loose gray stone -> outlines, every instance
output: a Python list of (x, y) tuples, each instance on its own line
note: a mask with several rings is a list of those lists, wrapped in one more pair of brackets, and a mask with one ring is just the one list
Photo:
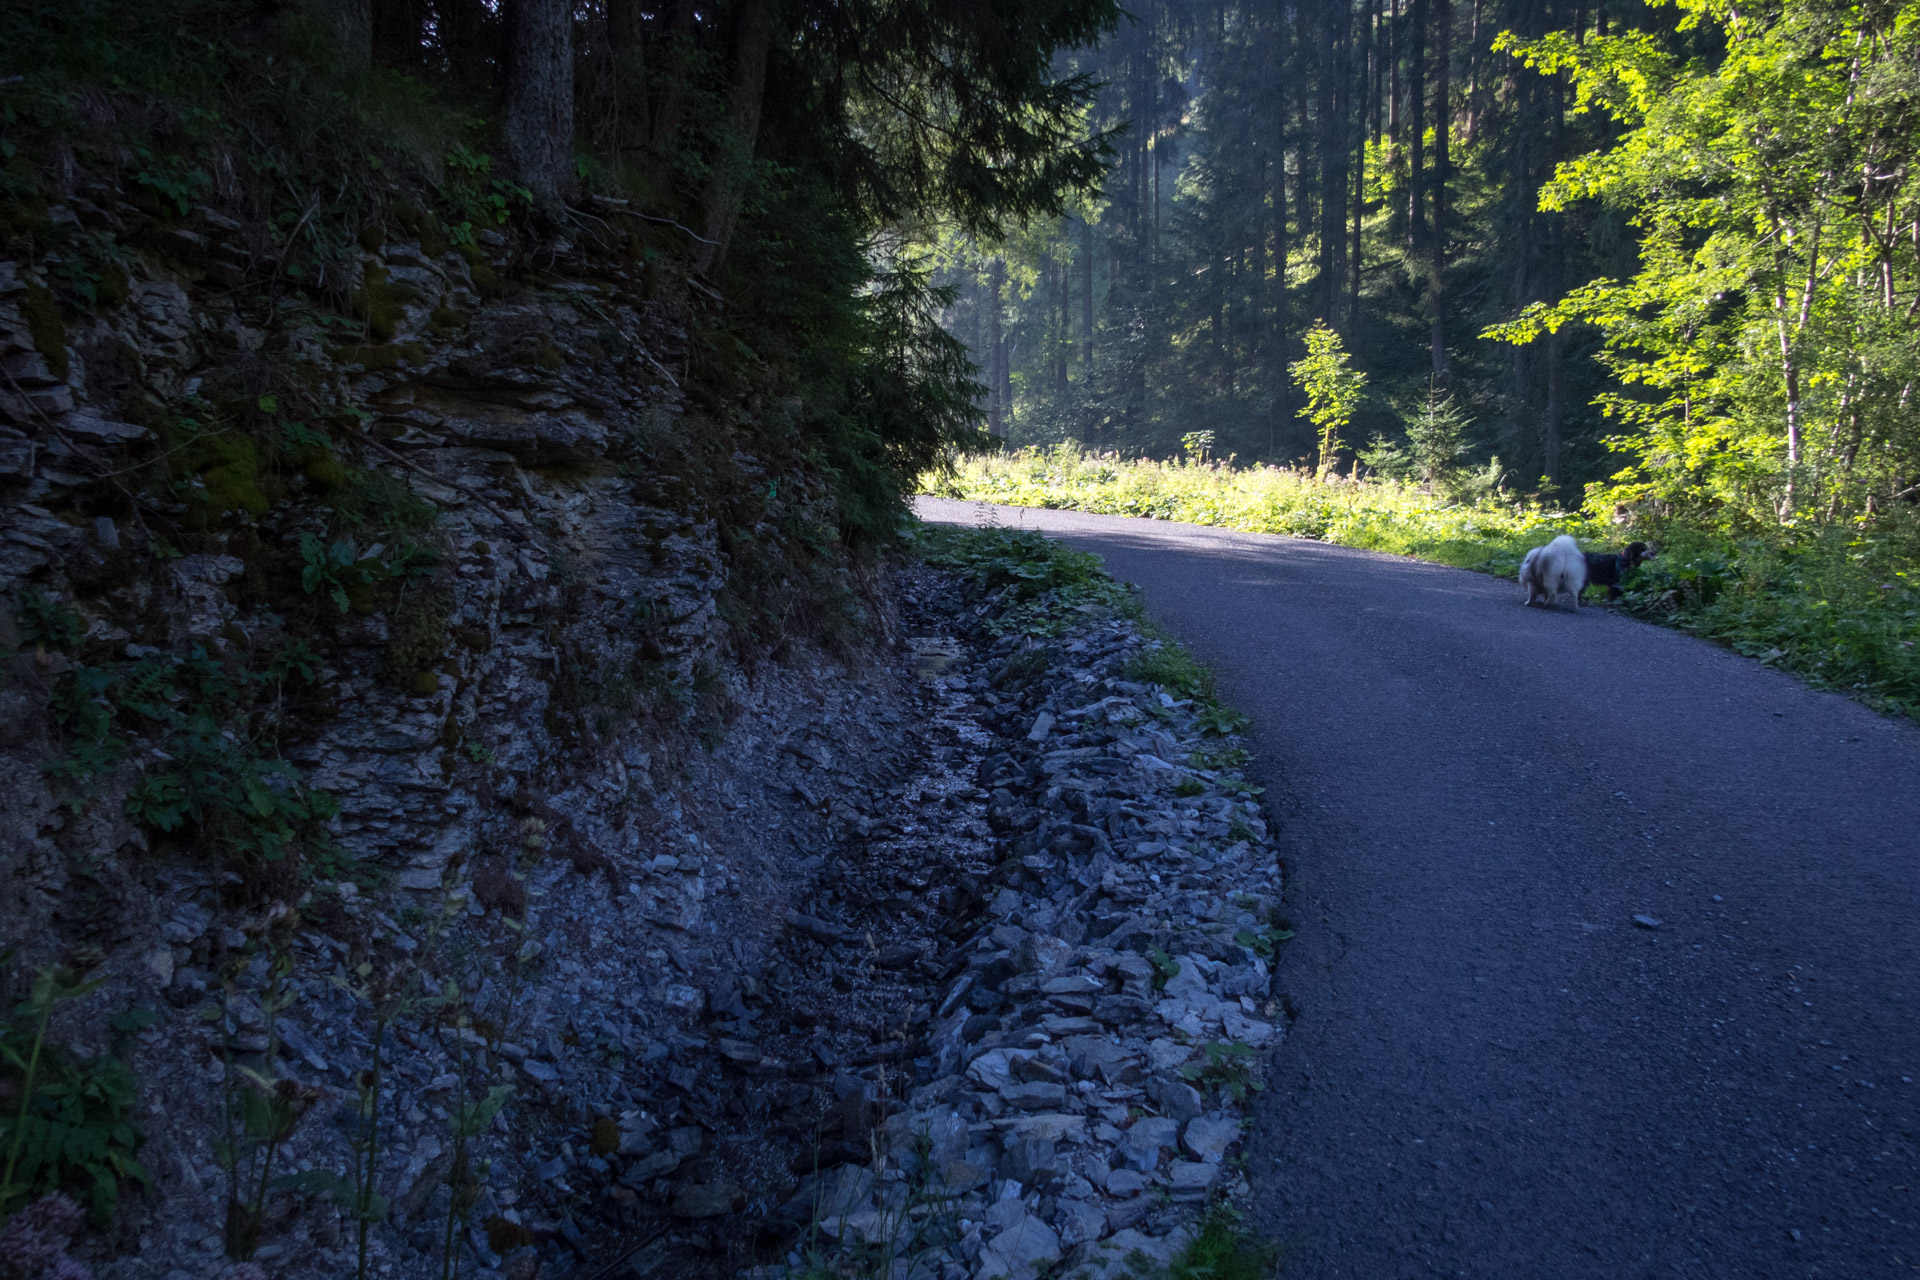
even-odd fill
[(1161, 1151), (1176, 1146), (1179, 1125), (1177, 1121), (1162, 1117), (1144, 1117), (1136, 1121), (1126, 1132), (1120, 1151), (1128, 1167), (1144, 1172), (1152, 1172), (1158, 1165)]
[(1039, 1112), (1057, 1109), (1065, 1103), (1066, 1089), (1060, 1084), (1035, 1081), (1026, 1083), (1011, 1083), (1000, 1088), (1000, 1094), (1010, 1106), (1020, 1110)]
[(1062, 1199), (1057, 1204), (1055, 1224), (1063, 1248), (1098, 1239), (1107, 1233), (1107, 1212), (1101, 1205), (1086, 1200)]
[(1226, 1150), (1239, 1137), (1239, 1122), (1230, 1118), (1210, 1118), (1202, 1116), (1189, 1121), (1181, 1136), (1181, 1147), (1188, 1154), (1205, 1163), (1219, 1163), (1224, 1157)]
[(1049, 1226), (1034, 1216), (1026, 1216), (993, 1237), (983, 1249), (974, 1273), (976, 1280), (1035, 1280), (1042, 1268), (1056, 1262), (1061, 1256), (1061, 1237)]
[(1203, 1199), (1219, 1177), (1220, 1165), (1185, 1161), (1176, 1161), (1169, 1169), (1171, 1193), (1176, 1201), (1189, 1202)]

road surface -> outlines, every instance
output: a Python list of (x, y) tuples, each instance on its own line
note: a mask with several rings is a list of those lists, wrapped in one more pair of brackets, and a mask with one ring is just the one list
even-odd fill
[(1920, 731), (1692, 637), (1596, 609), (1528, 610), (1514, 582), (1307, 541), (1140, 520), (921, 499), (925, 519), (1030, 525), (1103, 556), (1115, 575), (1143, 587), (1149, 610), (1217, 670), (1223, 696), (1254, 717), (1255, 768), (1280, 816), (1297, 940), (1286, 945), (1275, 979), (1296, 1017), (1271, 1059), (1247, 1151), (1255, 1188), (1252, 1225), (1287, 1244), (1284, 1278), (1828, 1277), (1849, 1280), (1920, 1274), (1920, 1009)]

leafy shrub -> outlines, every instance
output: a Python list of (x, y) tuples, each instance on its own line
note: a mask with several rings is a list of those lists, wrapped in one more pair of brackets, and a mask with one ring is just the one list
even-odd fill
[(88, 995), (96, 986), (60, 969), (45, 969), (35, 976), (28, 996), (0, 1018), (0, 1096), (9, 1099), (8, 1113), (0, 1117), (0, 1150), (6, 1151), (5, 1175), (0, 1184), (0, 1213), (18, 1206), (22, 1201), (56, 1192), (70, 1193), (84, 1202), (99, 1225), (110, 1221), (117, 1205), (120, 1183), (128, 1178), (149, 1186), (151, 1176), (134, 1156), (144, 1137), (135, 1119), (136, 1078), (125, 1056), (128, 1037), (152, 1023), (152, 1012), (132, 1009), (114, 1018), (115, 1048), (97, 1057), (85, 1057), (48, 1040), (48, 1025), (56, 1005)]
[(987, 625), (997, 634), (1057, 635), (1083, 619), (1088, 612), (1106, 611), (1126, 617), (1140, 617), (1138, 595), (1106, 574), (1099, 556), (1073, 550), (1032, 530), (969, 529), (952, 526), (922, 525), (915, 534), (915, 548), (927, 563), (967, 574), (978, 591), (1001, 591), (1018, 602), (1000, 612)]
[(1246, 1043), (1221, 1041), (1208, 1043), (1204, 1049), (1204, 1060), (1182, 1066), (1179, 1071), (1181, 1077), (1201, 1089), (1216, 1093), (1236, 1104), (1242, 1102), (1249, 1092), (1258, 1092), (1264, 1089), (1264, 1083), (1255, 1076), (1256, 1051)]
[(1177, 697), (1212, 702), (1214, 693), (1214, 678), (1211, 672), (1199, 663), (1181, 646), (1170, 641), (1162, 640), (1155, 646), (1144, 649), (1130, 660), (1125, 670), (1126, 678), (1137, 682), (1156, 684)]
[(16, 627), (24, 646), (39, 646), (57, 652), (70, 652), (77, 648), (82, 637), (83, 627), (80, 618), (69, 606), (53, 600), (37, 588), (27, 588), (15, 599), (14, 608)]
[(73, 668), (56, 686), (52, 704), (64, 740), (47, 771), (81, 784), (118, 765), (126, 757), (126, 734), (141, 733), (153, 738), (163, 757), (133, 785), (126, 802), (127, 814), (147, 827), (169, 833), (192, 828), (228, 860), (254, 868), (283, 861), (296, 842), (325, 843), (321, 826), (338, 811), (330, 794), (307, 786), (298, 771), (264, 745), (272, 739), (255, 733), (254, 719), (274, 712), (277, 692), (288, 680), (312, 681), (318, 662), (307, 646), (298, 643), (257, 669), (216, 657), (197, 644), (185, 658), (157, 654), (130, 662)]

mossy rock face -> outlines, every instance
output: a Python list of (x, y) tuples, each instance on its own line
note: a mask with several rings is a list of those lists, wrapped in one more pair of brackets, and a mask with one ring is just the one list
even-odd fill
[(348, 469), (331, 450), (311, 446), (296, 453), (293, 460), (307, 480), (323, 493), (331, 493), (346, 486), (351, 478)]
[(70, 577), (75, 594), (82, 598), (94, 598), (131, 585), (135, 577), (135, 564), (130, 552), (122, 548), (113, 548), (103, 551), (96, 560), (75, 562), (70, 568)]
[(258, 519), (272, 509), (272, 497), (256, 443), (251, 436), (241, 432), (206, 432), (183, 447), (175, 460), (181, 464), (176, 473), (197, 477), (201, 489), (189, 499), (191, 509), (187, 522), (190, 527), (207, 528), (229, 512), (242, 511)]
[(389, 637), (384, 656), (385, 666), (393, 679), (416, 694), (430, 695), (439, 691), (438, 674), (435, 668), (443, 659), (453, 638), (449, 625), (455, 603), (453, 589), (442, 584), (408, 592), (395, 608), (389, 621)]
[(95, 293), (98, 303), (105, 306), (116, 306), (126, 301), (130, 291), (130, 279), (127, 274), (117, 263), (107, 261), (99, 264), (98, 279), (95, 284)]
[(366, 323), (370, 336), (382, 343), (390, 342), (405, 319), (405, 304), (419, 301), (418, 292), (408, 285), (391, 281), (385, 266), (369, 263), (364, 270), (362, 287), (354, 292), (350, 299), (352, 314)]
[(458, 245), (457, 251), (468, 264), (471, 278), (476, 289), (484, 296), (497, 296), (504, 291), (504, 284), (482, 250), (475, 244)]
[(35, 348), (44, 358), (51, 374), (63, 380), (69, 376), (70, 366), (66, 346), (66, 329), (56, 301), (48, 290), (36, 282), (29, 281), (20, 306)]
[(440, 258), (450, 248), (442, 220), (435, 214), (404, 201), (397, 201), (389, 209), (389, 217), (392, 224), (409, 236), (417, 240), (424, 255), (430, 258)]
[(343, 363), (360, 365), (369, 371), (382, 371), (397, 368), (404, 362), (419, 364), (425, 363), (427, 356), (425, 347), (417, 343), (376, 343), (343, 345), (330, 349), (329, 355)]
[(440, 307), (432, 312), (428, 328), (437, 336), (451, 336), (465, 329), (468, 324), (468, 317), (463, 313), (455, 309)]

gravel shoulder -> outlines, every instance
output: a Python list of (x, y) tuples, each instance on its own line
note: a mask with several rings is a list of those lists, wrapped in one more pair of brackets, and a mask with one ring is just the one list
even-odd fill
[(1297, 1016), (1271, 1061), (1250, 1144), (1258, 1226), (1293, 1245), (1290, 1276), (1885, 1275), (1920, 1261), (1915, 1132), (1920, 1025), (1914, 1014), (1920, 884), (1920, 731), (1701, 641), (1593, 608), (1574, 613), (1524, 610), (1516, 585), (1442, 567), (1304, 541), (1127, 519), (921, 499), (927, 520), (1026, 524), (1103, 555), (1114, 574), (1143, 587), (1150, 610), (1218, 671), (1223, 696), (1255, 717), (1256, 772), (1276, 799), (1297, 938), (1283, 954), (1275, 982)]

